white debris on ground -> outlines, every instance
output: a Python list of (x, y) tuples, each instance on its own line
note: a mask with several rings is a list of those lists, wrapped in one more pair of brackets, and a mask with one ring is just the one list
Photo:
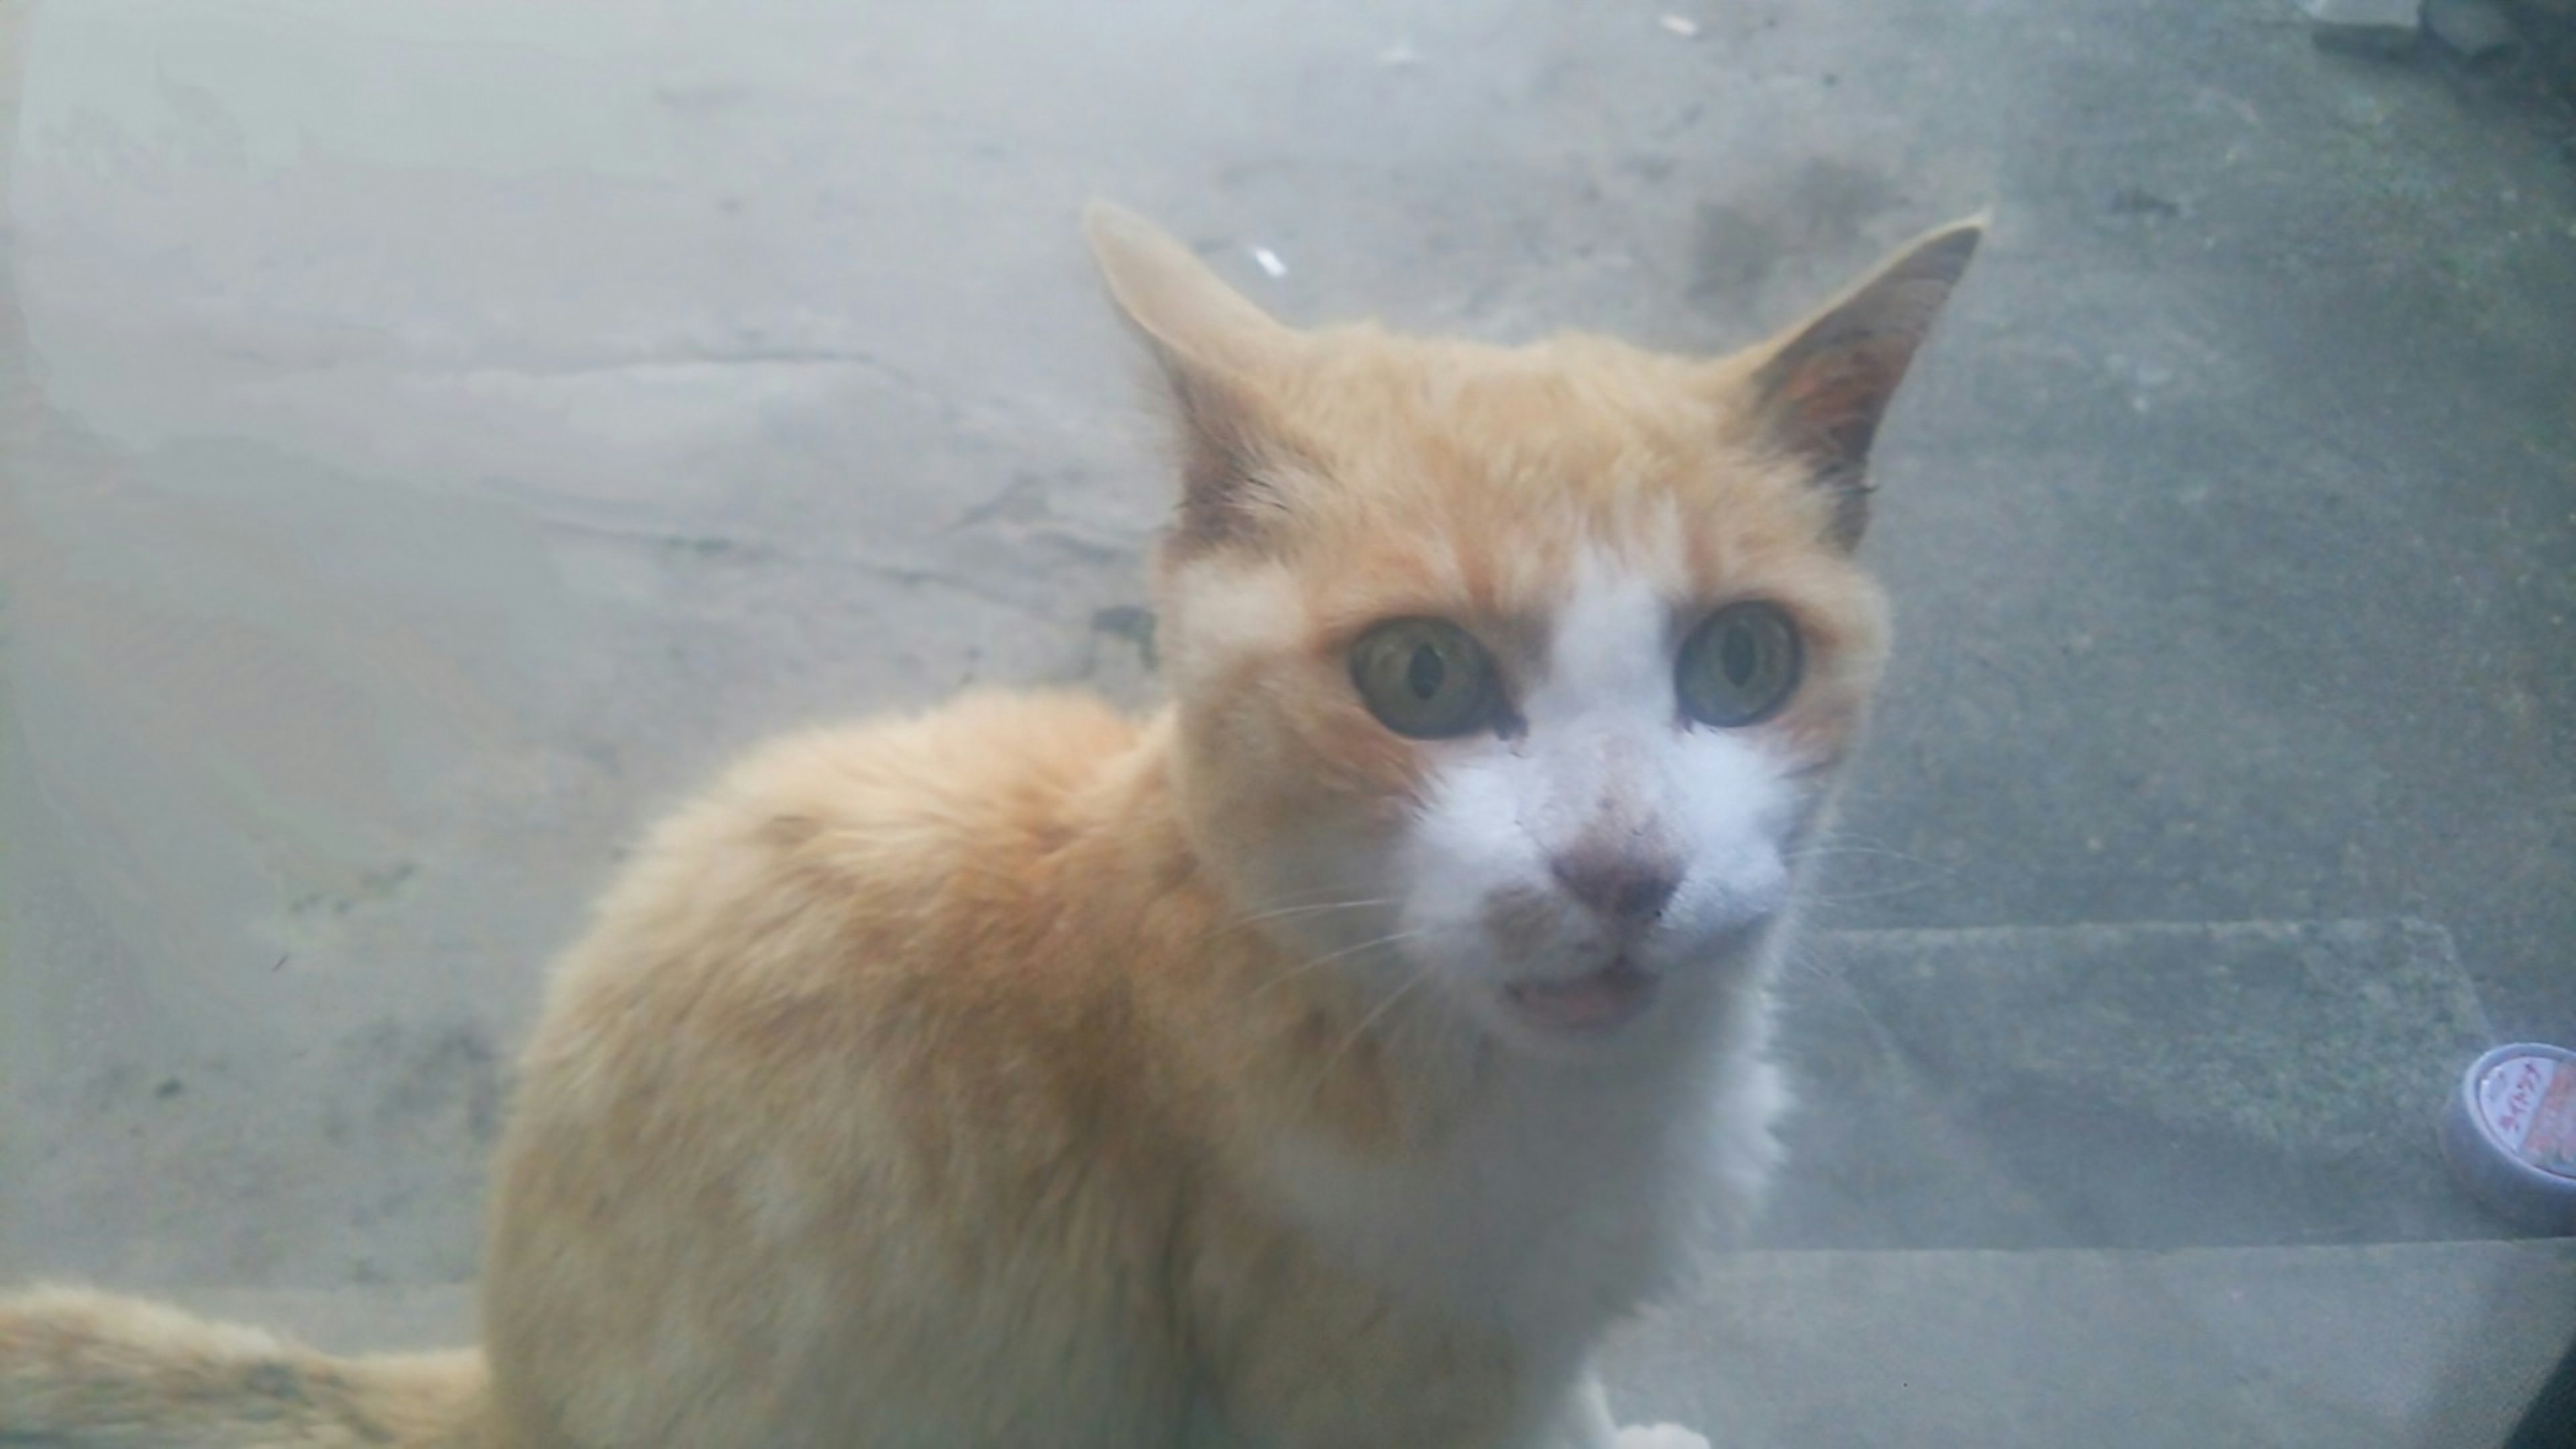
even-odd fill
[(2464, 60), (2479, 61), (2514, 48), (2519, 41), (2512, 21), (2501, 6), (2491, 0), (2424, 0), (2422, 16), (2423, 27)]
[(2299, 7), (2313, 22), (2315, 37), (2322, 43), (2365, 48), (2397, 50), (2412, 46), (2420, 28), (2422, 0), (2298, 0)]
[(1673, 34), (1685, 38), (1692, 38), (1698, 35), (1701, 28), (1697, 22), (1689, 18), (1678, 14), (1666, 13), (1659, 18), (1662, 27)]
[(1268, 248), (1256, 245), (1250, 248), (1251, 255), (1256, 263), (1267, 276), (1276, 279), (1284, 277), (1288, 268), (1278, 255)]

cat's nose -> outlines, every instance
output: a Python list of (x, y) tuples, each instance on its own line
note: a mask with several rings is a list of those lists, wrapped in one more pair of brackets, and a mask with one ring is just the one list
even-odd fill
[(1568, 894), (1615, 925), (1642, 925), (1658, 918), (1680, 885), (1681, 872), (1677, 862), (1664, 855), (1628, 846), (1579, 845), (1553, 858), (1551, 870)]

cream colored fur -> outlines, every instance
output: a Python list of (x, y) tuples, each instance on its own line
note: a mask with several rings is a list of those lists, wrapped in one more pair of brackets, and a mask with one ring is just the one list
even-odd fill
[[(1742, 1219), (1771, 1165), (1780, 1086), (1764, 1058), (1766, 992), (1797, 851), (1816, 832), (1885, 653), (1881, 605), (1849, 552), (1865, 516), (1868, 437), (1974, 242), (1973, 227), (1937, 233), (1781, 339), (1716, 363), (1658, 357), (1590, 337), (1507, 350), (1275, 324), (1134, 217), (1096, 208), (1090, 232), (1111, 287), (1174, 385), (1185, 496), (1157, 567), (1173, 704), (1139, 722), (1077, 695), (973, 695), (925, 715), (785, 738), (745, 761), (655, 830), (554, 975), (496, 1166), (479, 1353), (344, 1360), (142, 1302), (55, 1289), (0, 1302), (0, 1441), (75, 1445), (410, 1446), (415, 1449), (1040, 1445), (1594, 1449), (1698, 1442), (1680, 1429), (1616, 1431), (1589, 1365), (1604, 1328), (1682, 1281), (1691, 1245)], [(1473, 735), (1416, 740), (1382, 725), (1355, 693), (1348, 650), (1368, 626), (1414, 615), (1451, 619), (1485, 641), (1517, 713)], [(1738, 730), (1706, 729), (1673, 712), (1674, 631), (1745, 597), (1784, 608), (1804, 638), (1804, 679), (1778, 715)], [(1646, 849), (1671, 857), (1670, 904), (1612, 924), (1550, 882), (1572, 853)], [(1654, 989), (1632, 1021), (1565, 1032), (1515, 1011), (1520, 992), (1617, 979)]]

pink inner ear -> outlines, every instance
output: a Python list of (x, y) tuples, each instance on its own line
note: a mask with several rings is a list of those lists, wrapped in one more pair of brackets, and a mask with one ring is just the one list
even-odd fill
[(1880, 421), (1947, 298), (1975, 250), (1980, 233), (1974, 225), (1942, 231), (1904, 253), (1842, 301), (1802, 327), (1756, 374), (1762, 410), (1780, 443), (1805, 460), (1834, 495), (1833, 540), (1847, 547), (1857, 541), (1867, 522), (1867, 461)]
[(1877, 427), (1912, 350), (1907, 340), (1883, 335), (1810, 349), (1802, 345), (1773, 364), (1781, 370), (1770, 380), (1764, 407), (1774, 438), (1811, 470), (1817, 484), (1829, 492), (1834, 507), (1828, 537), (1844, 549), (1855, 545), (1867, 527), (1870, 488), (1866, 465)]
[(1775, 389), (1772, 402), (1781, 427), (1796, 450), (1811, 457), (1821, 472), (1839, 481), (1862, 487), (1860, 475), (1880, 419), (1911, 354), (1911, 341), (1882, 335), (1804, 356)]

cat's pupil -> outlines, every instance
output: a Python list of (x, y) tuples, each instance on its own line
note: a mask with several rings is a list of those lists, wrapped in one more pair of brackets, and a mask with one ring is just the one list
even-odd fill
[(1752, 680), (1759, 663), (1759, 651), (1750, 631), (1739, 627), (1727, 631), (1720, 650), (1720, 660), (1723, 671), (1732, 684), (1742, 688)]
[(1428, 700), (1435, 696), (1446, 675), (1446, 667), (1437, 650), (1428, 644), (1417, 646), (1408, 663), (1405, 678), (1408, 686), (1419, 699)]

